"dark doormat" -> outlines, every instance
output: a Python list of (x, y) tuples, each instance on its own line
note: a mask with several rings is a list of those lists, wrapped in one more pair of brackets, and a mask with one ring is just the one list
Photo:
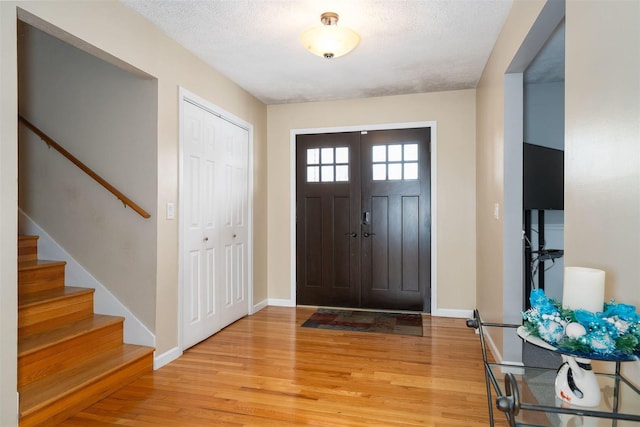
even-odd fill
[(422, 336), (422, 317), (420, 314), (377, 312), (329, 309), (318, 309), (312, 316), (301, 325), (302, 327), (367, 332)]

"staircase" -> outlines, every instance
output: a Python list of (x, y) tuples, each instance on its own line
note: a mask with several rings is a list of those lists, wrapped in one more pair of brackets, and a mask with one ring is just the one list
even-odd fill
[(124, 318), (93, 314), (93, 289), (65, 286), (65, 261), (39, 261), (37, 253), (37, 236), (18, 236), (18, 381), (20, 426), (54, 425), (105, 397), (142, 374), (153, 371), (153, 348), (123, 344), (123, 326)]

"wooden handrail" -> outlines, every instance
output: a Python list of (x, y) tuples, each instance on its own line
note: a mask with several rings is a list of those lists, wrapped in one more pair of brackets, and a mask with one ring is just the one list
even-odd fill
[(118, 198), (123, 203), (125, 207), (128, 206), (144, 218), (150, 218), (150, 214), (147, 212), (100, 176), (61, 146), (37, 127), (20, 115), (18, 115), (18, 119), (28, 128), (41, 138), (49, 147), (52, 147), (74, 164), (96, 181)]

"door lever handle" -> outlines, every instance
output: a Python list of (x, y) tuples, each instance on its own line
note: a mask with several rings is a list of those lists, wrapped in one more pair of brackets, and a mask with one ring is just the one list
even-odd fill
[(364, 237), (368, 237), (377, 234), (375, 233), (364, 232), (363, 235)]
[(345, 233), (345, 236), (348, 236), (353, 238), (357, 237), (357, 233), (355, 232), (351, 232), (349, 233)]

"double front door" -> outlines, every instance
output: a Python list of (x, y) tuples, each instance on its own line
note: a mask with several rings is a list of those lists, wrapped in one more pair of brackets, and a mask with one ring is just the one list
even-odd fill
[(431, 238), (430, 173), (430, 128), (341, 133), (298, 135), (296, 139), (297, 207), (296, 240), (297, 304), (312, 305), (430, 311)]

